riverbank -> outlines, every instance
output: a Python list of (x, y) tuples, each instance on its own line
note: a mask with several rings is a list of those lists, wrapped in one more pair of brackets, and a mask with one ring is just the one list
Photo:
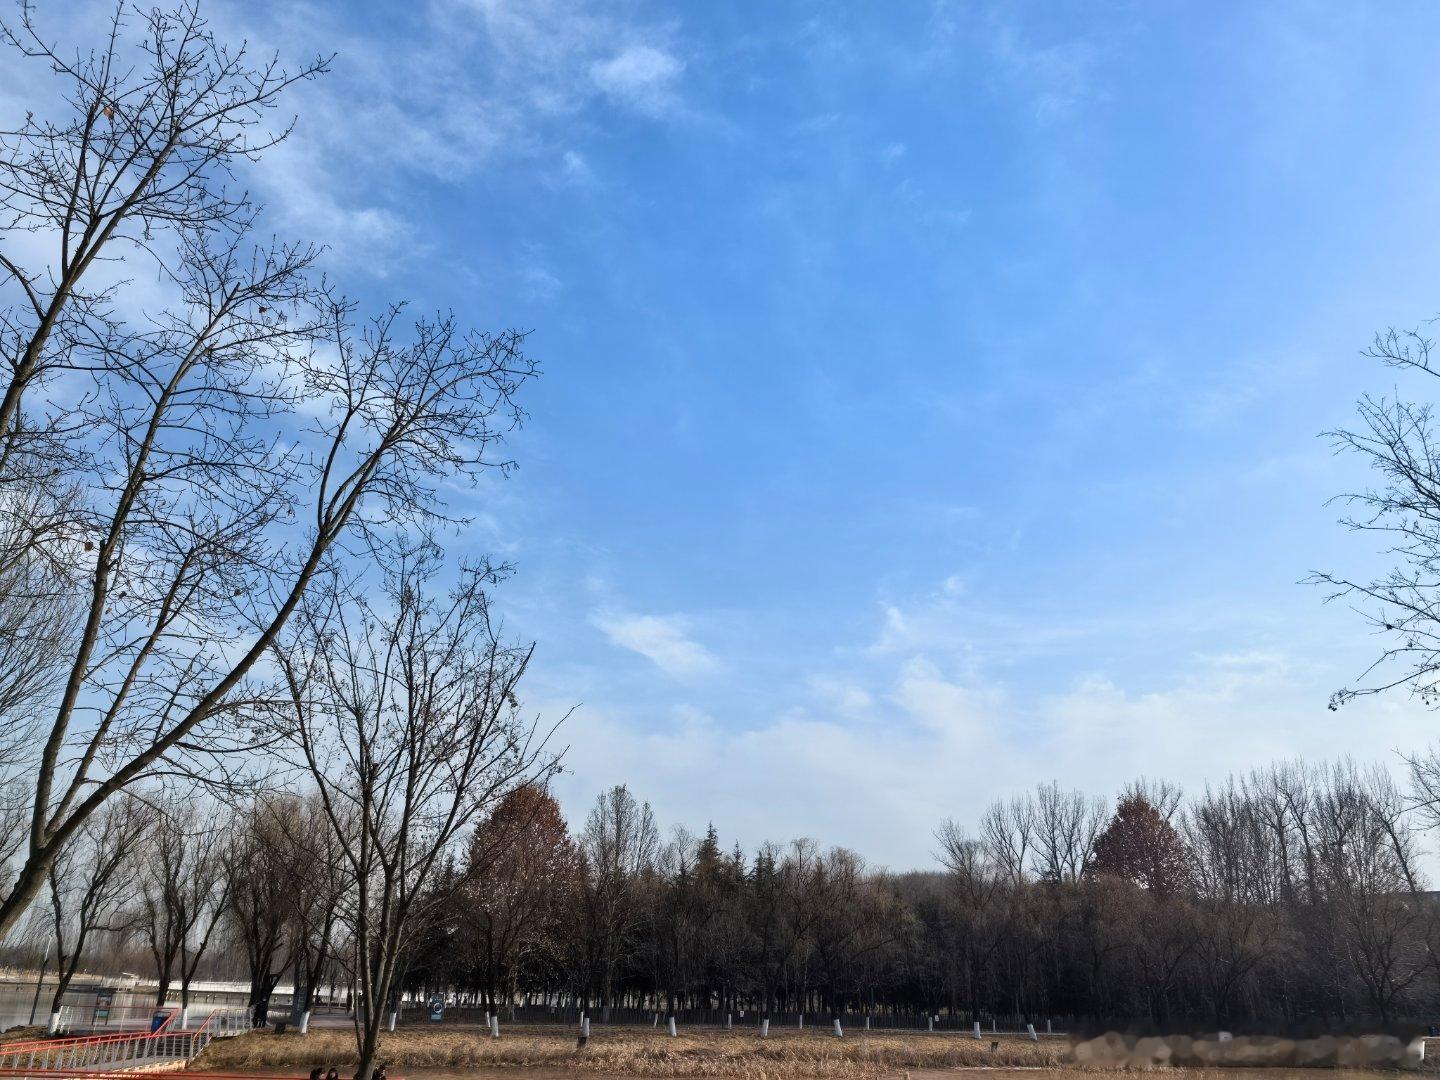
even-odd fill
[[(1069, 1046), (1061, 1036), (1032, 1042), (1022, 1036), (986, 1036), (981, 1042), (959, 1034), (853, 1032), (841, 1040), (823, 1032), (775, 1032), (763, 1040), (752, 1030), (683, 1032), (675, 1038), (646, 1028), (596, 1028), (586, 1048), (578, 1048), (575, 1029), (529, 1025), (502, 1030), (501, 1039), (489, 1039), (480, 1028), (469, 1031), (404, 1028), (382, 1036), (381, 1057), (393, 1075), (416, 1069), (519, 1068), (654, 1078), (737, 1078), (741, 1080), (787, 1080), (816, 1077), (856, 1080), (899, 1076), (903, 1073), (966, 1067), (1053, 1068), (1065, 1063)], [(335, 1067), (346, 1077), (356, 1064), (352, 1032), (330, 1028), (301, 1035), (256, 1032), (211, 1043), (195, 1062), (195, 1068), (225, 1070)]]

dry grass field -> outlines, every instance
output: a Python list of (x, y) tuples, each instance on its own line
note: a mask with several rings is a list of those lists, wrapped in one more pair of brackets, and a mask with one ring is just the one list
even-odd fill
[[(1066, 1061), (1067, 1041), (1058, 1037), (1034, 1043), (1017, 1036), (998, 1036), (998, 1048), (992, 1052), (989, 1035), (981, 1041), (955, 1034), (855, 1032), (842, 1040), (821, 1032), (777, 1031), (763, 1041), (754, 1031), (698, 1031), (674, 1037), (644, 1028), (596, 1029), (586, 1049), (577, 1049), (574, 1029), (528, 1025), (504, 1030), (499, 1040), (489, 1039), (481, 1029), (466, 1031), (405, 1028), (382, 1037), (381, 1055), (393, 1076), (413, 1070), (452, 1070), (474, 1068), (528, 1068), (550, 1072), (564, 1070), (626, 1077), (730, 1077), (757, 1080), (822, 1077), (858, 1080), (961, 1067), (1055, 1067)], [(354, 1065), (353, 1037), (349, 1030), (313, 1030), (307, 1035), (254, 1033), (210, 1044), (195, 1065), (214, 1070), (304, 1068), (334, 1065), (342, 1071)]]

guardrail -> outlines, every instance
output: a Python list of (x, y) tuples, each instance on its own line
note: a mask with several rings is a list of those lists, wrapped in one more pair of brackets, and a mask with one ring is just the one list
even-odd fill
[(113, 1033), (0, 1044), (0, 1076), (82, 1077), (92, 1073), (112, 1073), (168, 1062), (188, 1063), (215, 1039), (236, 1035), (251, 1028), (249, 1011), (216, 1008), (197, 1029), (183, 1031), (172, 1028), (180, 1010), (172, 1009), (155, 1031), (142, 1033)]

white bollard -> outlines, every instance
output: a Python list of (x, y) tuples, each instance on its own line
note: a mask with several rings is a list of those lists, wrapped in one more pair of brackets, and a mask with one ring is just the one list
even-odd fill
[(586, 1039), (588, 1040), (591, 1034), (591, 1020), (588, 1016), (583, 1019), (583, 1033)]
[(992, 1029), (991, 1033), (994, 1034), (998, 1031), (996, 1019), (992, 1017)]
[(672, 1037), (677, 1037), (677, 1026), (674, 1016), (670, 1016), (668, 1019), (668, 1035)]
[(865, 1030), (871, 1030), (871, 1017), (868, 1013), (865, 1018)]
[(1047, 1017), (1046, 1024), (1046, 1031), (1047, 1035), (1053, 1034), (1052, 1025), (1052, 1020)]
[(982, 1040), (981, 1025), (979, 1021), (975, 1021), (973, 1024), (973, 1038), (977, 1040)]
[(1026, 1025), (1027, 1034), (1029, 1041), (1038, 1041), (1038, 1037), (1034, 1025), (1028, 1022)]
[(934, 1019), (933, 1015), (931, 1016), (927, 1016), (927, 1029), (930, 1033), (934, 1031)]
[(803, 1030), (804, 1026), (804, 1014), (801, 1012), (798, 1016), (798, 1028)]
[(1412, 1068), (1417, 1068), (1424, 1064), (1425, 1058), (1425, 1038), (1417, 1037), (1408, 1044), (1405, 1053), (1405, 1066)]
[(766, 1018), (761, 1021), (761, 1037), (767, 1039), (770, 1025), (770, 1020)]
[(726, 1026), (726, 1030), (728, 1031), (733, 1029), (733, 1015), (727, 1012)]
[(834, 1033), (836, 1037), (843, 1038), (844, 1035), (842, 1025), (840, 1019), (836, 1018), (834, 1020)]
[(491, 1037), (497, 1040), (500, 1036), (499, 1021), (498, 1013), (497, 1015), (492, 1015), (490, 1025)]
[(396, 1030), (397, 1016), (397, 1011), (392, 1009), (389, 1014), (388, 1023), (388, 1030), (393, 1033)]

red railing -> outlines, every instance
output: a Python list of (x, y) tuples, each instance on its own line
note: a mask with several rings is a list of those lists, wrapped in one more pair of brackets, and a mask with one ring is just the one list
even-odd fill
[(237, 1034), (250, 1028), (248, 1011), (217, 1009), (209, 1014), (199, 1028), (192, 1031), (180, 1031), (172, 1028), (180, 1010), (170, 1009), (162, 1023), (152, 1032), (118, 1032), (0, 1044), (0, 1076), (32, 1075), (39, 1077), (100, 1075), (118, 1072), (144, 1064), (165, 1061), (189, 1062), (213, 1039)]

